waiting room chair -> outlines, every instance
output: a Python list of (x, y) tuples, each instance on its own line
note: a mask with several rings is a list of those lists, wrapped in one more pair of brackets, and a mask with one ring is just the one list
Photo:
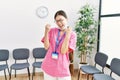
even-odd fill
[(33, 56), (35, 60), (33, 64), (32, 63), (33, 68), (32, 79), (33, 80), (33, 76), (35, 75), (35, 68), (41, 68), (42, 61), (35, 61), (38, 59), (43, 59), (45, 57), (47, 50), (46, 50), (43, 48), (34, 48), (33, 51)]
[(74, 62), (73, 64), (74, 58), (74, 52), (72, 50), (69, 54), (69, 58), (70, 62), (69, 69), (72, 77), (73, 75), (74, 77)]
[(112, 78), (112, 73), (114, 73), (118, 75), (119, 77), (120, 75), (120, 59), (116, 58), (113, 58), (111, 62), (110, 67), (111, 71), (110, 76), (106, 74), (94, 74), (93, 76), (94, 80), (114, 80), (116, 79)]
[[(25, 48), (17, 48), (19, 49), (14, 49), (13, 52), (13, 57), (15, 61), (15, 63), (10, 66), (10, 80), (11, 78), (12, 71), (14, 68), (15, 72), (15, 78), (16, 76), (16, 70), (19, 70), (27, 68), (28, 72), (29, 80), (30, 80), (30, 73), (29, 68), (30, 64), (28, 63), (29, 53), (29, 49)], [(19, 61), (21, 60), (25, 60), (25, 62), (20, 63)]]
[(8, 62), (7, 61), (9, 58), (9, 51), (5, 49), (1, 49), (0, 52), (0, 62), (6, 62), (3, 64), (4, 63), (0, 64), (0, 71), (4, 70), (5, 80), (7, 80), (6, 73), (6, 68), (8, 71), (8, 75), (9, 73)]
[(96, 64), (97, 64), (102, 67), (102, 72), (104, 72), (104, 68), (106, 65), (106, 64), (108, 57), (107, 55), (101, 52), (97, 52), (95, 56), (95, 66), (90, 65), (82, 66), (80, 68), (78, 75), (78, 80), (79, 80), (80, 74), (81, 76), (81, 71), (85, 73), (86, 75), (87, 73), (87, 80), (89, 80), (89, 75), (91, 75), (101, 73), (101, 71), (100, 70), (96, 68)]

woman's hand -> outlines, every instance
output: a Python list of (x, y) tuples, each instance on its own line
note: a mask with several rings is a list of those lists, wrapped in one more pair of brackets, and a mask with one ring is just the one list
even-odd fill
[(71, 27), (67, 27), (65, 31), (66, 33), (66, 35), (70, 35), (70, 34), (72, 30), (72, 28)]
[(49, 32), (51, 28), (50, 24), (46, 24), (45, 28), (45, 32), (48, 33)]

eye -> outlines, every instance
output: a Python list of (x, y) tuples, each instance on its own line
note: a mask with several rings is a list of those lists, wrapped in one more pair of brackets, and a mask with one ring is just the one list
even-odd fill
[(60, 20), (56, 20), (56, 23), (65, 21), (62, 19), (58, 19)]

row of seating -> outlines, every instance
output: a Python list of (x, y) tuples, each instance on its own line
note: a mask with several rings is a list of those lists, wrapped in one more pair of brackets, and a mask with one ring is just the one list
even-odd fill
[[(79, 76), (80, 77), (83, 76), (81, 75), (83, 71), (86, 75), (87, 73), (87, 80), (89, 80), (89, 75), (90, 75), (94, 76), (92, 78), (92, 80), (94, 79), (95, 80), (115, 80), (112, 76), (112, 72), (118, 75), (119, 77), (120, 75), (120, 59), (116, 58), (113, 58), (111, 62), (110, 67), (111, 72), (110, 75), (105, 74), (104, 71), (105, 66), (106, 68), (106, 63), (108, 59), (108, 56), (105, 54), (101, 52), (97, 52), (95, 56), (95, 66), (90, 65), (82, 66), (81, 66), (78, 74), (78, 80), (79, 80)], [(100, 66), (101, 66), (102, 70), (101, 72), (96, 66), (96, 64)], [(81, 80), (81, 77), (80, 79), (80, 80)]]
[[(15, 63), (10, 66), (10, 68), (8, 66), (8, 62), (7, 62), (9, 58), (9, 50), (5, 49), (1, 49), (0, 52), (0, 62), (1, 62), (5, 61), (5, 64), (1, 64), (0, 67), (0, 71), (4, 70), (5, 80), (7, 80), (6, 73), (6, 68), (8, 71), (9, 75), (9, 79), (11, 79), (12, 70), (15, 70), (15, 78), (16, 76), (16, 70), (26, 69), (24, 68), (26, 68), (28, 72), (29, 80), (30, 80), (30, 72), (29, 67), (30, 65), (28, 61), (30, 51), (29, 53), (29, 49), (25, 48), (16, 48), (18, 49), (14, 49), (13, 52), (13, 57), (15, 61)], [(40, 62), (39, 60), (39, 62), (35, 59), (43, 59), (44, 58), (46, 54), (46, 50), (45, 49), (41, 47), (42, 48), (34, 48), (32, 52), (33, 54), (33, 56), (35, 60), (33, 64), (31, 65), (33, 66), (32, 79), (33, 80), (33, 76), (35, 75), (35, 68), (41, 68), (41, 65), (42, 61)], [(23, 63), (19, 63), (19, 60), (25, 60), (27, 61)], [(10, 71), (8, 70), (10, 69)]]

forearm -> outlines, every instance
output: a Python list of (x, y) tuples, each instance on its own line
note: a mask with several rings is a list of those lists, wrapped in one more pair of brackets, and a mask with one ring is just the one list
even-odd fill
[(46, 50), (49, 48), (49, 41), (48, 32), (45, 31), (44, 40), (44, 46)]
[(64, 54), (68, 51), (69, 42), (70, 36), (70, 34), (66, 34), (66, 35), (61, 48), (61, 53)]

